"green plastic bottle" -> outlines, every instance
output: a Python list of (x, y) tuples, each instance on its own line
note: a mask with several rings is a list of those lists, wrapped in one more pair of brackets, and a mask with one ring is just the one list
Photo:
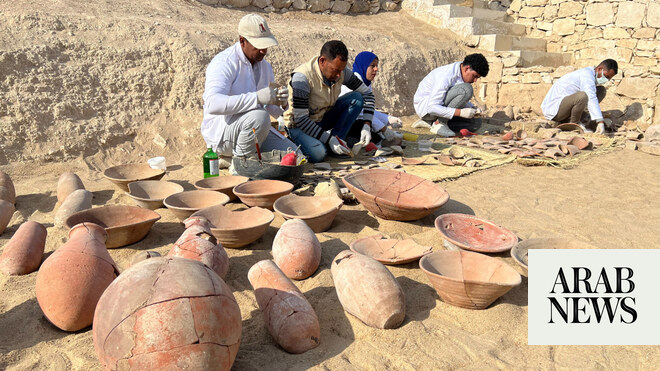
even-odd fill
[(207, 151), (203, 156), (203, 166), (204, 178), (219, 176), (219, 169), (218, 156), (211, 147), (207, 147)]

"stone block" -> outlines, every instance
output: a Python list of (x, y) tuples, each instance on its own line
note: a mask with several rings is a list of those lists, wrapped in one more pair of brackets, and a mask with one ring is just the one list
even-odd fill
[(501, 62), (490, 62), (489, 65), (489, 72), (487, 76), (483, 78), (484, 83), (485, 82), (492, 83), (497, 83), (501, 82), (502, 76), (503, 67), (503, 63)]
[(225, 6), (229, 6), (235, 8), (243, 8), (248, 6), (251, 4), (251, 0), (221, 0), (221, 4)]
[(633, 54), (633, 50), (631, 49), (621, 47), (617, 47), (616, 49), (615, 47), (615, 57), (618, 62), (621, 63), (621, 62), (626, 63), (630, 62), (631, 59)]
[(651, 27), (660, 28), (660, 5), (657, 1), (653, 1), (649, 3), (647, 12), (647, 16), (646, 21), (648, 26)]
[(553, 22), (553, 33), (559, 35), (569, 35), (575, 33), (575, 20), (571, 18), (566, 18), (562, 19), (559, 19)]
[(611, 3), (607, 2), (603, 3), (592, 3), (586, 6), (586, 20), (588, 25), (596, 26), (600, 26), (607, 25), (613, 23), (614, 19), (614, 13), (613, 8)]
[(498, 97), (500, 104), (510, 104), (515, 101), (515, 106), (520, 107), (527, 106), (537, 108), (535, 107), (540, 107), (541, 103), (552, 84), (539, 83), (541, 84), (506, 84), (501, 86), (499, 92), (499, 97)]
[(502, 59), (503, 66), (506, 67), (514, 67), (519, 63), (520, 59), (520, 57), (515, 55), (513, 56), (507, 57)]
[(638, 40), (634, 39), (620, 39), (616, 41), (616, 46), (618, 47), (622, 47), (630, 49), (634, 49), (636, 47)]
[(639, 40), (637, 44), (637, 49), (642, 50), (653, 50), (653, 51), (658, 48), (660, 48), (660, 41), (654, 40)]
[(397, 9), (398, 4), (392, 1), (386, 1), (382, 4), (382, 8), (387, 11), (393, 11)]
[(589, 40), (603, 37), (603, 33), (600, 29), (591, 28), (587, 29), (586, 29), (582, 35), (581, 39), (584, 40)]
[(543, 16), (543, 20), (547, 21), (551, 21), (556, 19), (558, 15), (559, 7), (557, 6), (545, 6), (544, 9)]
[(641, 27), (641, 22), (644, 17), (646, 9), (646, 5), (644, 4), (631, 1), (627, 1), (619, 4), (617, 12), (616, 20), (615, 25), (622, 27), (629, 27), (636, 28)]
[(552, 75), (553, 78), (558, 78), (576, 70), (577, 69), (573, 66), (561, 66), (557, 68), (556, 68)]
[(660, 79), (633, 77), (628, 78), (623, 78), (616, 89), (616, 93), (627, 97), (639, 99), (646, 99), (650, 97), (655, 97), (655, 93), (657, 88), (660, 83)]
[(252, 5), (257, 7), (263, 9), (267, 7), (272, 5), (272, 0), (252, 0)]
[(544, 6), (548, 4), (549, 2), (549, 0), (526, 0), (526, 2), (525, 2), (527, 6)]
[(631, 64), (641, 66), (656, 66), (658, 61), (658, 59), (657, 58), (649, 57), (643, 57), (635, 56), (632, 60)]
[(521, 9), (521, 10), (518, 14), (519, 17), (526, 18), (535, 18), (539, 17), (543, 14), (544, 8), (540, 7), (527, 6)]
[(553, 23), (547, 22), (537, 22), (537, 27), (539, 30), (548, 31), (552, 31), (553, 27)]
[(330, 7), (329, 0), (308, 0), (308, 11), (313, 12), (322, 12), (327, 10), (331, 8)]
[(304, 1), (306, 0), (294, 0), (292, 4), (293, 8), (299, 10), (303, 10), (307, 8), (307, 3)]
[(277, 9), (288, 8), (292, 5), (293, 1), (294, 0), (273, 0), (273, 7)]
[(220, 3), (220, 0), (197, 0), (200, 2), (206, 5), (216, 5)]
[(623, 72), (623, 76), (626, 77), (635, 77), (640, 76), (647, 71), (647, 67), (636, 66), (635, 67), (631, 67), (624, 70)]
[(563, 48), (562, 44), (558, 43), (548, 43), (547, 46), (547, 52), (554, 53), (559, 53), (564, 51), (568, 49), (563, 49)]
[(541, 74), (539, 73), (529, 73), (521, 75), (521, 83), (526, 84), (537, 84), (541, 82)]
[(516, 75), (520, 72), (519, 68), (513, 67), (509, 68), (504, 68), (502, 72), (503, 72), (503, 75), (509, 75), (511, 76)]
[(636, 30), (633, 34), (633, 38), (642, 39), (654, 39), (657, 32), (658, 31), (654, 28), (641, 28)]
[(638, 142), (637, 145), (637, 150), (646, 153), (658, 156), (660, 156), (660, 144), (658, 144), (650, 142)]
[(617, 27), (606, 27), (603, 31), (603, 37), (606, 39), (621, 39), (630, 38), (630, 35), (625, 29)]
[(520, 11), (522, 7), (522, 0), (513, 0), (509, 8), (511, 10), (514, 12), (520, 12)]
[(368, 2), (364, 0), (355, 0), (350, 10), (350, 12), (355, 13), (360, 13), (369, 11), (370, 6)]
[(583, 13), (584, 7), (580, 2), (576, 1), (569, 1), (560, 4), (559, 6), (558, 17), (562, 18), (567, 17), (575, 16)]
[(349, 2), (341, 0), (336, 0), (333, 5), (331, 9), (334, 12), (342, 14), (347, 14), (351, 7), (351, 5)]

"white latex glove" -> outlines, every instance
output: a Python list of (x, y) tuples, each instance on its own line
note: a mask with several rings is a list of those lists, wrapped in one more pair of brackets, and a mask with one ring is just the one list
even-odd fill
[(612, 129), (613, 127), (613, 122), (612, 120), (608, 118), (604, 118), (603, 121), (604, 122), (606, 127)]
[(603, 122), (598, 122), (596, 132), (595, 130), (595, 134), (604, 134), (605, 132), (605, 123)]
[(348, 155), (350, 151), (350, 150), (344, 141), (335, 136), (331, 136), (331, 137), (328, 143), (330, 147), (335, 154), (342, 155)]
[(371, 142), (371, 126), (367, 124), (364, 124), (360, 135), (360, 142), (364, 143), (365, 145)]
[(277, 100), (285, 104), (288, 102), (289, 94), (289, 92), (287, 88), (286, 87), (282, 87), (278, 89), (277, 90)]
[(386, 140), (390, 141), (394, 140), (396, 136), (394, 131), (393, 131), (389, 128), (385, 128), (387, 129), (383, 132), (383, 136), (384, 135)]
[(463, 118), (470, 119), (474, 117), (477, 112), (478, 111), (474, 108), (461, 108), (460, 111), (459, 116)]
[(402, 122), (398, 117), (390, 116), (388, 118), (388, 122), (391, 127), (395, 129), (398, 129), (402, 127)]
[(266, 87), (256, 92), (257, 96), (257, 100), (258, 104), (264, 105), (269, 104), (278, 104), (278, 99), (277, 95), (278, 89), (274, 88)]

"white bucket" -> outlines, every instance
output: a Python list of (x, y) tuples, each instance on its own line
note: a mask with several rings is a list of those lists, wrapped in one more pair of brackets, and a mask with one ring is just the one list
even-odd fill
[(161, 157), (156, 157), (152, 158), (147, 161), (151, 168), (154, 169), (166, 170), (166, 161), (164, 157), (160, 156)]

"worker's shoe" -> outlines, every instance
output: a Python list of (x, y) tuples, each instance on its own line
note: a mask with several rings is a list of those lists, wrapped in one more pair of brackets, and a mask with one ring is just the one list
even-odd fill
[(425, 121), (420, 119), (419, 119), (411, 125), (413, 129), (414, 128), (426, 128), (430, 129), (431, 127), (431, 125)]
[(432, 127), (431, 125), (430, 132), (443, 137), (449, 137), (456, 136), (455, 132), (448, 128), (447, 124), (438, 122), (435, 122)]

